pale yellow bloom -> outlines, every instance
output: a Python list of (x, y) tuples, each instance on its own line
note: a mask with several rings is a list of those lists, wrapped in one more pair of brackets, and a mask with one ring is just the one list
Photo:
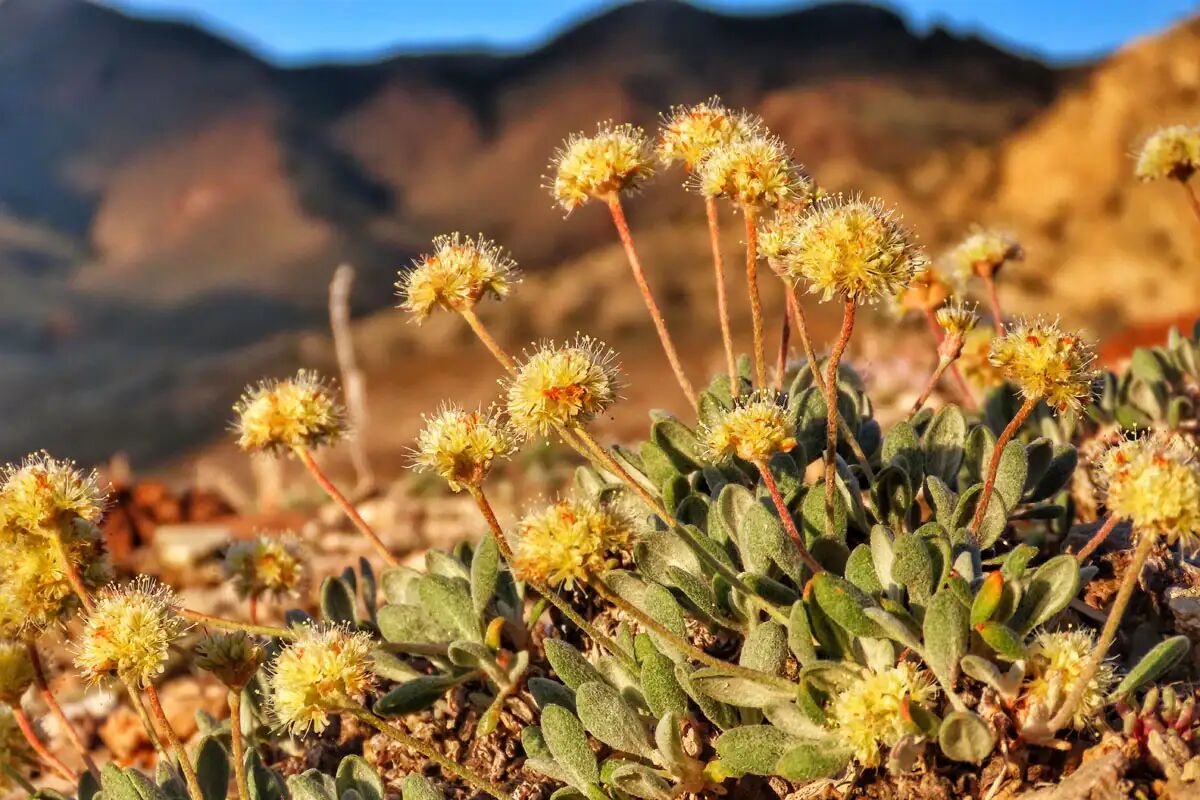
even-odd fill
[(759, 129), (715, 146), (699, 164), (695, 176), (695, 184), (703, 195), (710, 197), (724, 197), (743, 207), (763, 208), (780, 206), (799, 200), (812, 190), (809, 182), (801, 177), (783, 143), (776, 137)]
[(207, 635), (196, 646), (197, 656), (194, 663), (197, 668), (210, 672), (228, 687), (239, 689), (248, 683), (266, 659), (266, 652), (260, 644), (243, 631), (236, 631), (231, 633), (217, 632)]
[(968, 305), (960, 300), (955, 300), (938, 309), (935, 315), (937, 323), (943, 330), (948, 338), (953, 337), (961, 341), (975, 328), (979, 320), (977, 308), (974, 304)]
[(733, 409), (723, 412), (715, 423), (704, 428), (701, 434), (702, 445), (713, 460), (720, 461), (736, 456), (751, 462), (768, 461), (774, 453), (790, 451), (796, 444), (794, 423), (787, 409), (780, 404), (778, 397), (768, 393), (755, 393), (738, 399)]
[(302, 733), (310, 729), (320, 734), (329, 724), (330, 714), (360, 702), (375, 683), (371, 670), (373, 642), (366, 633), (353, 633), (336, 626), (309, 626), (300, 630), (298, 637), (285, 647), (274, 664), (270, 680), (272, 709), (277, 719), (294, 733)]
[(1059, 411), (1080, 409), (1090, 399), (1092, 384), (1096, 374), (1093, 364), (1095, 357), (1091, 345), (1077, 335), (1064, 332), (1057, 323), (1043, 320), (1023, 320), (1012, 323), (1003, 335), (991, 343), (990, 362), (1029, 399), (1040, 399)]
[[(0, 561), (5, 567), (0, 573), (0, 637), (18, 638), (39, 632), (62, 621), (79, 607), (79, 602), (68, 579), (54, 539), (46, 536), (15, 535), (10, 530), (0, 533)], [(74, 523), (61, 529), (60, 535), (68, 557), (79, 573), (86, 588), (90, 590), (98, 589), (111, 579), (111, 567), (107, 558), (102, 534), (95, 525), (77, 518)]]
[(833, 697), (828, 713), (836, 731), (854, 751), (854, 759), (863, 767), (878, 767), (882, 762), (881, 747), (893, 747), (908, 731), (902, 708), (906, 697), (914, 704), (922, 704), (936, 697), (937, 689), (929, 677), (910, 662), (904, 661), (893, 667), (877, 671), (865, 670), (862, 678)]
[(4, 471), (3, 483), (0, 487), (0, 517), (6, 526), (14, 526), (31, 533), (57, 533), (63, 524), (77, 517), (90, 522), (99, 522), (106, 504), (106, 494), (100, 487), (97, 473), (77, 470), (73, 461), (56, 459), (43, 452), (28, 456), (20, 465), (7, 465)]
[(607, 200), (634, 188), (654, 174), (654, 153), (642, 129), (628, 124), (601, 123), (593, 135), (574, 133), (555, 154), (550, 166), (553, 176), (550, 190), (557, 203), (569, 212), (591, 199)]
[(589, 575), (602, 572), (616, 564), (615, 555), (629, 549), (634, 538), (633, 524), (629, 517), (615, 507), (594, 502), (565, 499), (541, 511), (527, 515), (518, 523), (513, 566), (518, 575), (539, 580), (555, 587), (563, 585), (569, 588), (577, 581), (585, 582)]
[(614, 361), (615, 353), (602, 343), (587, 337), (580, 337), (574, 343), (557, 345), (553, 342), (543, 343), (519, 365), (516, 375), (507, 382), (507, 411), (512, 424), (524, 434), (546, 433), (556, 425), (572, 427), (589, 421), (609, 408), (618, 398), (617, 394), (621, 386), (619, 370)]
[(263, 535), (250, 540), (234, 542), (227, 548), (224, 563), (226, 576), (232, 580), (234, 588), (242, 598), (256, 597), (266, 594), (281, 596), (295, 593), (301, 581), (305, 569), (299, 545), (292, 538), (273, 535)]
[(506, 297), (518, 279), (515, 262), (495, 243), (480, 236), (475, 239), (455, 233), (436, 237), (433, 241), (434, 252), (416, 261), (412, 269), (402, 273), (396, 285), (404, 309), (414, 314), (419, 322), (439, 307), (453, 311), (471, 309), (487, 294), (499, 299)]
[(1135, 174), (1142, 180), (1169, 178), (1186, 181), (1200, 168), (1200, 125), (1175, 125), (1162, 128), (1150, 136), (1142, 146), (1136, 160)]
[(1176, 432), (1156, 431), (1139, 438), (1128, 439), (1108, 449), (1099, 460), (1100, 483), (1106, 490), (1106, 505), (1112, 514), (1130, 520), (1138, 534), (1162, 536), (1171, 546), (1181, 541), (1185, 550), (1200, 550), (1200, 467), (1195, 444)]
[(123, 587), (110, 587), (96, 600), (95, 607), (88, 615), (77, 646), (75, 664), (86, 681), (96, 683), (108, 678), (118, 678), (134, 686), (146, 686), (164, 671), (170, 645), (186, 632), (188, 625), (173, 611), (174, 597), (171, 591), (147, 576), (140, 576), (136, 581)]
[(446, 480), (453, 491), (459, 491), (465, 486), (479, 486), (496, 461), (507, 457), (518, 449), (521, 437), (496, 409), (469, 411), (448, 404), (432, 416), (424, 417), (425, 424), (419, 435), (413, 455), (413, 465), (417, 470), (434, 472)]
[(1023, 260), (1025, 254), (1018, 241), (1009, 233), (993, 229), (975, 228), (966, 238), (948, 252), (945, 257), (950, 273), (962, 284), (972, 276), (987, 277), (995, 275), (1006, 263)]
[(963, 347), (957, 362), (959, 369), (967, 380), (977, 389), (985, 390), (1004, 384), (1004, 376), (1001, 370), (992, 364), (990, 357), (991, 344), (995, 336), (995, 331), (991, 326), (983, 325), (975, 328), (965, 336)]
[(247, 451), (279, 451), (297, 448), (314, 448), (335, 442), (347, 433), (345, 413), (332, 388), (315, 372), (300, 369), (294, 378), (262, 382), (255, 387), (248, 388), (234, 408), (237, 418), (234, 425), (238, 446)]
[[(1025, 685), (1018, 701), (1023, 716), (1027, 709), (1036, 709), (1039, 716), (1052, 715), (1066, 699), (1079, 681), (1095, 645), (1092, 635), (1082, 629), (1039, 634), (1031, 646)], [(1112, 662), (1103, 661), (1088, 682), (1076, 706), (1071, 722), (1074, 729), (1081, 730), (1093, 727), (1098, 723), (1116, 678)]]
[(692, 106), (675, 106), (663, 119), (657, 151), (661, 161), (668, 165), (679, 160), (690, 173), (717, 147), (739, 137), (748, 136), (758, 125), (758, 121), (745, 113), (737, 113), (725, 108), (716, 96), (706, 101)]

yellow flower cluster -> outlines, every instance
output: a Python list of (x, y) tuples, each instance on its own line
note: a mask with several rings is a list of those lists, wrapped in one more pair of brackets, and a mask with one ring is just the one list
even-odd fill
[(329, 713), (359, 702), (374, 684), (371, 668), (372, 639), (365, 633), (352, 633), (341, 627), (309, 626), (301, 629), (298, 637), (282, 650), (273, 667), (270, 679), (272, 711), (280, 723), (299, 734), (311, 729), (319, 734), (329, 724)]
[(141, 576), (126, 587), (110, 587), (96, 600), (95, 607), (88, 615), (75, 653), (75, 664), (85, 679), (93, 684), (114, 677), (135, 686), (147, 685), (164, 670), (171, 644), (185, 633), (188, 626), (173, 610), (174, 596), (170, 590), (145, 576)]
[[(6, 566), (0, 573), (0, 637), (21, 637), (41, 631), (57, 623), (78, 608), (79, 602), (68, 579), (56, 542), (52, 537), (16, 535), (10, 527), (0, 532), (0, 563)], [(93, 591), (111, 580), (111, 568), (106, 555), (102, 533), (93, 523), (78, 518), (72, 525), (63, 526), (59, 535), (65, 553), (78, 572), (86, 588)]]
[(425, 319), (438, 307), (453, 311), (473, 308), (483, 296), (489, 294), (498, 299), (505, 297), (518, 280), (515, 261), (497, 244), (480, 236), (475, 239), (455, 233), (436, 237), (433, 241), (434, 252), (416, 261), (412, 269), (402, 273), (396, 285), (404, 309), (414, 314), (418, 321)]
[(811, 184), (800, 176), (784, 144), (778, 138), (763, 131), (754, 130), (715, 146), (700, 163), (695, 174), (695, 184), (702, 194), (709, 197), (725, 197), (742, 207), (759, 209), (779, 206), (801, 199), (811, 190)]
[(893, 296), (908, 285), (918, 270), (926, 266), (926, 258), (905, 227), (879, 201), (865, 201), (837, 196), (819, 201), (799, 219), (794, 235), (783, 261), (786, 274), (793, 280), (806, 279), (812, 292), (820, 292), (826, 301), (835, 295), (860, 303)]
[(44, 452), (28, 456), (19, 466), (10, 465), (4, 470), (3, 482), (0, 486), (0, 521), (6, 527), (15, 527), (27, 532), (53, 534), (64, 524), (78, 518), (92, 522), (99, 522), (107, 500), (95, 472), (87, 473), (77, 470), (73, 461), (56, 459)]
[(235, 428), (238, 446), (247, 451), (280, 451), (297, 448), (314, 448), (337, 441), (347, 433), (344, 410), (329, 384), (313, 371), (299, 370), (294, 378), (275, 381), (265, 381), (254, 387), (248, 388), (234, 408), (236, 415)]
[(963, 283), (972, 276), (987, 277), (995, 275), (1007, 262), (1023, 260), (1025, 254), (1018, 241), (1010, 234), (998, 230), (977, 228), (946, 254), (945, 258), (950, 272), (959, 281)]
[(1043, 320), (1016, 321), (1008, 327), (1004, 335), (993, 340), (989, 357), (992, 364), (999, 369), (1006, 379), (1017, 385), (1026, 399), (1040, 399), (1059, 411), (1078, 410), (1090, 399), (1092, 383), (1096, 374), (1093, 364), (1095, 357), (1091, 346), (1077, 335), (1066, 333), (1056, 323)]
[(608, 200), (623, 192), (634, 189), (654, 173), (654, 153), (644, 133), (640, 128), (627, 124), (602, 123), (593, 135), (573, 134), (555, 154), (550, 166), (553, 176), (550, 190), (557, 203), (569, 212), (592, 199)]
[(1099, 460), (1100, 483), (1106, 490), (1106, 505), (1111, 513), (1131, 521), (1137, 534), (1162, 536), (1171, 546), (1180, 541), (1187, 550), (1200, 549), (1200, 469), (1195, 446), (1176, 432), (1156, 431), (1139, 438), (1126, 440), (1108, 449)]
[(958, 361), (958, 367), (966, 379), (975, 387), (981, 390), (992, 388), (1003, 384), (1004, 376), (1000, 369), (993, 365), (990, 359), (991, 344), (995, 336), (995, 330), (991, 326), (985, 325), (975, 328), (966, 335)]
[(716, 147), (748, 134), (757, 127), (757, 121), (744, 113), (735, 113), (724, 107), (716, 96), (706, 101), (692, 106), (675, 106), (664, 116), (657, 151), (660, 159), (666, 166), (678, 161), (691, 173)]
[(916, 272), (911, 282), (896, 295), (899, 316), (911, 311), (926, 312), (939, 310), (959, 289), (941, 271), (930, 265)]
[(1150, 136), (1141, 147), (1136, 160), (1135, 173), (1138, 178), (1146, 180), (1169, 178), (1186, 182), (1200, 167), (1200, 125), (1175, 125), (1162, 128)]
[[(30, 766), (40, 763), (21, 731), (17, 723), (11, 708), (6, 705), (0, 705), (0, 764), (8, 765), (19, 775), (25, 774)], [(0, 790), (6, 790), (12, 787), (15, 782), (6, 770), (0, 770)]]
[(634, 540), (633, 523), (629, 517), (614, 507), (589, 501), (565, 499), (538, 512), (527, 515), (518, 524), (513, 567), (519, 576), (535, 579), (554, 587), (564, 585), (569, 588), (577, 581), (585, 581), (588, 575), (604, 571), (615, 564), (614, 554), (627, 551)]
[(11, 640), (0, 640), (0, 704), (15, 706), (19, 704), (22, 696), (32, 683), (34, 678), (34, 670), (26, 646), (19, 642)]
[(250, 540), (233, 542), (225, 552), (224, 567), (226, 576), (232, 580), (234, 588), (241, 598), (257, 597), (267, 594), (281, 596), (294, 593), (300, 584), (304, 570), (301, 551), (297, 543), (290, 538), (271, 535), (263, 535)]
[[(1077, 684), (1095, 647), (1095, 642), (1091, 634), (1083, 630), (1070, 630), (1039, 634), (1031, 646), (1026, 680), (1019, 702), (1023, 711), (1036, 709), (1039, 715), (1053, 715)], [(1075, 708), (1071, 723), (1076, 730), (1083, 730), (1095, 725), (1106, 705), (1108, 695), (1115, 681), (1114, 666), (1108, 662), (1102, 662), (1087, 684)]]
[(877, 671), (868, 669), (861, 679), (844, 689), (833, 698), (830, 709), (830, 718), (839, 734), (854, 751), (854, 759), (863, 767), (878, 767), (881, 762), (880, 747), (892, 747), (907, 733), (905, 719), (902, 709), (905, 698), (916, 705), (924, 703), (936, 697), (937, 689), (927, 675), (910, 662), (904, 661), (892, 667)]
[(974, 304), (968, 305), (960, 300), (945, 305), (938, 309), (935, 315), (938, 324), (943, 330), (948, 338), (955, 338), (961, 343), (970, 332), (974, 330), (979, 320), (977, 308)]
[(507, 383), (507, 413), (513, 425), (521, 432), (528, 435), (548, 432), (556, 425), (571, 427), (587, 422), (603, 412), (617, 400), (621, 386), (619, 370), (614, 361), (615, 353), (603, 343), (588, 337), (578, 337), (574, 343), (559, 346), (551, 342), (543, 343), (519, 365), (516, 375)]
[(266, 651), (260, 644), (243, 631), (236, 631), (231, 633), (217, 632), (207, 636), (197, 644), (195, 666), (213, 674), (226, 686), (237, 689), (245, 686), (253, 677), (266, 658)]
[(778, 396), (759, 392), (739, 398), (733, 409), (723, 412), (715, 423), (705, 426), (702, 432), (702, 445), (713, 460), (722, 461), (736, 456), (752, 463), (767, 461), (776, 453), (790, 451), (796, 444), (794, 423), (787, 409), (781, 405)]
[(510, 456), (520, 446), (520, 436), (496, 409), (469, 411), (449, 405), (439, 410), (435, 415), (424, 417), (425, 425), (419, 434), (413, 456), (413, 466), (420, 471), (431, 471), (445, 479), (453, 491), (459, 491), (465, 486), (480, 486), (496, 460)]

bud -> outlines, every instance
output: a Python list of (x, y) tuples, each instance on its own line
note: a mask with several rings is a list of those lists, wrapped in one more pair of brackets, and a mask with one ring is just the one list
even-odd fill
[(554, 176), (549, 188), (557, 203), (569, 212), (591, 199), (607, 200), (634, 189), (653, 174), (653, 152), (642, 130), (629, 124), (614, 125), (607, 122), (598, 125), (596, 134), (590, 136), (580, 133), (573, 134), (555, 154), (549, 166)]
[(266, 652), (260, 644), (242, 630), (230, 633), (219, 632), (206, 635), (196, 646), (197, 657), (194, 663), (197, 667), (213, 674), (225, 685), (232, 689), (241, 689), (251, 680), (266, 658)]
[(585, 582), (589, 575), (605, 571), (617, 563), (614, 555), (629, 550), (634, 537), (632, 520), (614, 506), (590, 501), (565, 499), (543, 510), (527, 515), (518, 524), (513, 567), (519, 576), (536, 579), (553, 587), (564, 585), (569, 589), (577, 581)]
[(247, 389), (234, 408), (237, 418), (234, 426), (239, 447), (247, 451), (279, 451), (297, 448), (315, 448), (335, 442), (346, 434), (347, 428), (344, 411), (330, 386), (315, 372), (300, 369), (294, 378), (274, 381), (265, 381)]
[(967, 305), (958, 299), (937, 310), (935, 317), (938, 324), (943, 330), (945, 335), (938, 348), (940, 356), (952, 360), (958, 358), (968, 335), (974, 330), (979, 320), (976, 304)]
[(469, 412), (455, 406), (446, 405), (431, 417), (424, 417), (425, 424), (418, 437), (412, 460), (414, 468), (420, 471), (431, 471), (445, 479), (453, 491), (459, 491), (465, 486), (480, 486), (496, 460), (508, 457), (519, 447), (520, 437), (510, 424), (502, 418), (498, 410), (492, 409)]
[(543, 343), (519, 365), (516, 375), (507, 382), (507, 411), (512, 424), (524, 434), (544, 434), (557, 425), (571, 427), (588, 422), (614, 404), (621, 386), (619, 370), (614, 362), (615, 353), (603, 343), (585, 336), (577, 338), (574, 343), (558, 345), (551, 341)]
[(414, 262), (414, 267), (401, 275), (395, 286), (403, 299), (401, 307), (413, 314), (418, 321), (423, 320), (439, 307), (452, 311), (470, 310), (487, 294), (499, 299), (506, 297), (518, 279), (515, 261), (493, 242), (480, 236), (474, 239), (455, 233), (437, 237), (433, 240), (434, 252)]
[(272, 709), (279, 722), (295, 733), (302, 733), (310, 729), (320, 734), (329, 724), (329, 714), (359, 703), (375, 682), (370, 670), (373, 642), (366, 633), (352, 633), (343, 628), (334, 626), (309, 626), (299, 630), (299, 636), (284, 648), (275, 662), (270, 679)]
[(1093, 364), (1095, 358), (1091, 345), (1078, 336), (1062, 331), (1056, 322), (1041, 320), (1023, 320), (1012, 323), (1003, 335), (992, 342), (989, 361), (1002, 372), (1006, 379), (1017, 385), (1023, 395), (1028, 399), (1042, 400), (1059, 411), (1080, 409), (1090, 398), (1092, 382), (1096, 374)]

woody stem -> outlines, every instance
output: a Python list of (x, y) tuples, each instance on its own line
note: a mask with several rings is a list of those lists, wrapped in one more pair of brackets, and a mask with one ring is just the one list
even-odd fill
[(997, 331), (1002, 334), (1005, 330), (1004, 318), (1001, 309), (997, 294), (996, 283), (993, 275), (986, 274), (981, 277), (985, 285), (988, 300), (991, 312)]
[(753, 355), (755, 386), (764, 389), (767, 384), (766, 376), (763, 314), (757, 278), (757, 211), (753, 206), (747, 205), (742, 208), (745, 228), (746, 274), (748, 291), (751, 309), (753, 340)]
[(985, 517), (988, 505), (993, 494), (999, 466), (1004, 449), (1007, 444), (1024, 423), (1036, 405), (1037, 398), (1030, 398), (1026, 399), (1014, 417), (1000, 434), (995, 445), (982, 492), (971, 523), (970, 528), (972, 535), (976, 534)]
[[(978, 409), (978, 404), (956, 361), (951, 362), (950, 369), (951, 374), (954, 379), (965, 406), (969, 409), (974, 410)], [(936, 343), (940, 346), (945, 334), (937, 322), (935, 312), (925, 308), (924, 315), (927, 323)]]
[(228, 687), (228, 704), (230, 712), (231, 740), (232, 757), (237, 791), (239, 800), (250, 800), (245, 764), (245, 747), (241, 721), (241, 687)]
[(368, 523), (364, 520), (355, 507), (330, 480), (316, 462), (310, 450), (302, 446), (297, 446), (293, 450), (317, 483), (342, 510), (355, 526), (370, 542), (382, 559), (390, 566), (397, 566), (400, 562), (390, 551)]
[(944, 357), (940, 357), (937, 364), (920, 395), (914, 402), (909, 414), (910, 421), (922, 408), (945, 371), (952, 364), (952, 360)]
[(13, 717), (25, 739), (38, 757), (62, 777), (72, 783), (77, 783), (78, 775), (49, 750), (38, 736), (32, 721), (19, 704), (12, 706)]
[(788, 508), (766, 461), (760, 460), (755, 464), (761, 475), (783, 524), (798, 550), (802, 559), (815, 574), (825, 571), (821, 564), (813, 557), (806, 547), (803, 539)]
[(65, 575), (73, 590), (79, 599), (84, 609), (90, 613), (94, 609), (94, 603), (88, 591), (77, 566), (71, 557), (61, 531), (55, 529), (53, 539), (58, 556)]
[(732, 396), (736, 397), (739, 392), (739, 383), (726, 288), (725, 268), (720, 245), (719, 218), (716, 197), (705, 196), (705, 205), (715, 276), (718, 315), (726, 357), (726, 363)]
[(1110, 534), (1119, 521), (1119, 517), (1115, 514), (1110, 513), (1109, 517), (1076, 555), (1077, 563), (1082, 564)]
[(694, 388), (686, 376), (661, 311), (655, 299), (638, 256), (619, 196), (615, 194), (608, 199), (608, 207), (634, 277), (655, 327), (662, 346), (679, 385), (694, 411), (698, 409), (698, 402)]
[(466, 307), (458, 310), (475, 334), (510, 375), (516, 373), (517, 369), (516, 362), (498, 343), (479, 319), (472, 307)]
[(204, 800), (204, 795), (200, 788), (196, 771), (182, 742), (166, 715), (155, 687), (148, 682), (144, 689), (152, 712), (156, 720), (165, 733), (174, 751), (192, 800)]
[(832, 535), (834, 524), (834, 507), (836, 468), (836, 453), (839, 427), (838, 422), (840, 416), (837, 404), (837, 371), (839, 363), (853, 331), (856, 311), (856, 302), (847, 297), (844, 302), (843, 319), (839, 335), (831, 351), (826, 377), (827, 437), (825, 455), (825, 497), (826, 535)]

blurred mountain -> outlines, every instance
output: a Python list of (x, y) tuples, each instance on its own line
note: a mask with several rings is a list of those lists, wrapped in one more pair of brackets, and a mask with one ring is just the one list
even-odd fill
[[(567, 293), (572, 275), (595, 275), (613, 236), (607, 217), (586, 208), (564, 221), (539, 184), (549, 156), (565, 135), (610, 117), (653, 127), (662, 109), (716, 95), (762, 114), (824, 186), (882, 195), (900, 207), (929, 243), (943, 243), (972, 219), (987, 214), (1033, 230), (1056, 257), (1092, 223), (1064, 220), (1082, 209), (1108, 216), (1134, 204), (1129, 194), (1125, 155), (1136, 132), (1195, 102), (1195, 25), (1121, 55), (1099, 69), (1056, 70), (975, 39), (935, 30), (919, 36), (892, 12), (864, 4), (832, 4), (776, 16), (730, 17), (665, 0), (629, 4), (582, 23), (537, 50), (513, 55), (478, 53), (403, 55), (370, 64), (279, 69), (193, 26), (132, 18), (83, 0), (0, 0), (0, 278), (0, 410), (9, 412), (0, 447), (7, 458), (39, 445), (91, 460), (124, 446), (138, 459), (162, 459), (217, 432), (238, 385), (265, 369), (278, 373), (317, 354), (303, 332), (323, 330), (327, 282), (335, 263), (350, 261), (359, 268), (355, 305), (359, 314), (391, 305), (395, 271), (445, 230), (481, 231), (510, 248), (526, 270)], [(629, 205), (634, 227), (665, 243), (697, 223), (697, 204), (671, 173)], [(588, 298), (558, 314), (522, 319), (518, 334), (570, 333), (552, 325), (597, 326), (602, 335), (627, 322)], [(666, 301), (675, 314), (692, 315), (686, 275), (704, 255), (699, 243), (664, 250)], [(402, 349), (416, 347), (394, 313), (365, 328)], [(1150, 72), (1172, 104), (1149, 106), (1144, 79)], [(1091, 147), (1105, 147), (1106, 172), (1091, 171)], [(1094, 111), (1120, 88), (1124, 101)], [(1149, 230), (1134, 212), (1127, 224)]]

